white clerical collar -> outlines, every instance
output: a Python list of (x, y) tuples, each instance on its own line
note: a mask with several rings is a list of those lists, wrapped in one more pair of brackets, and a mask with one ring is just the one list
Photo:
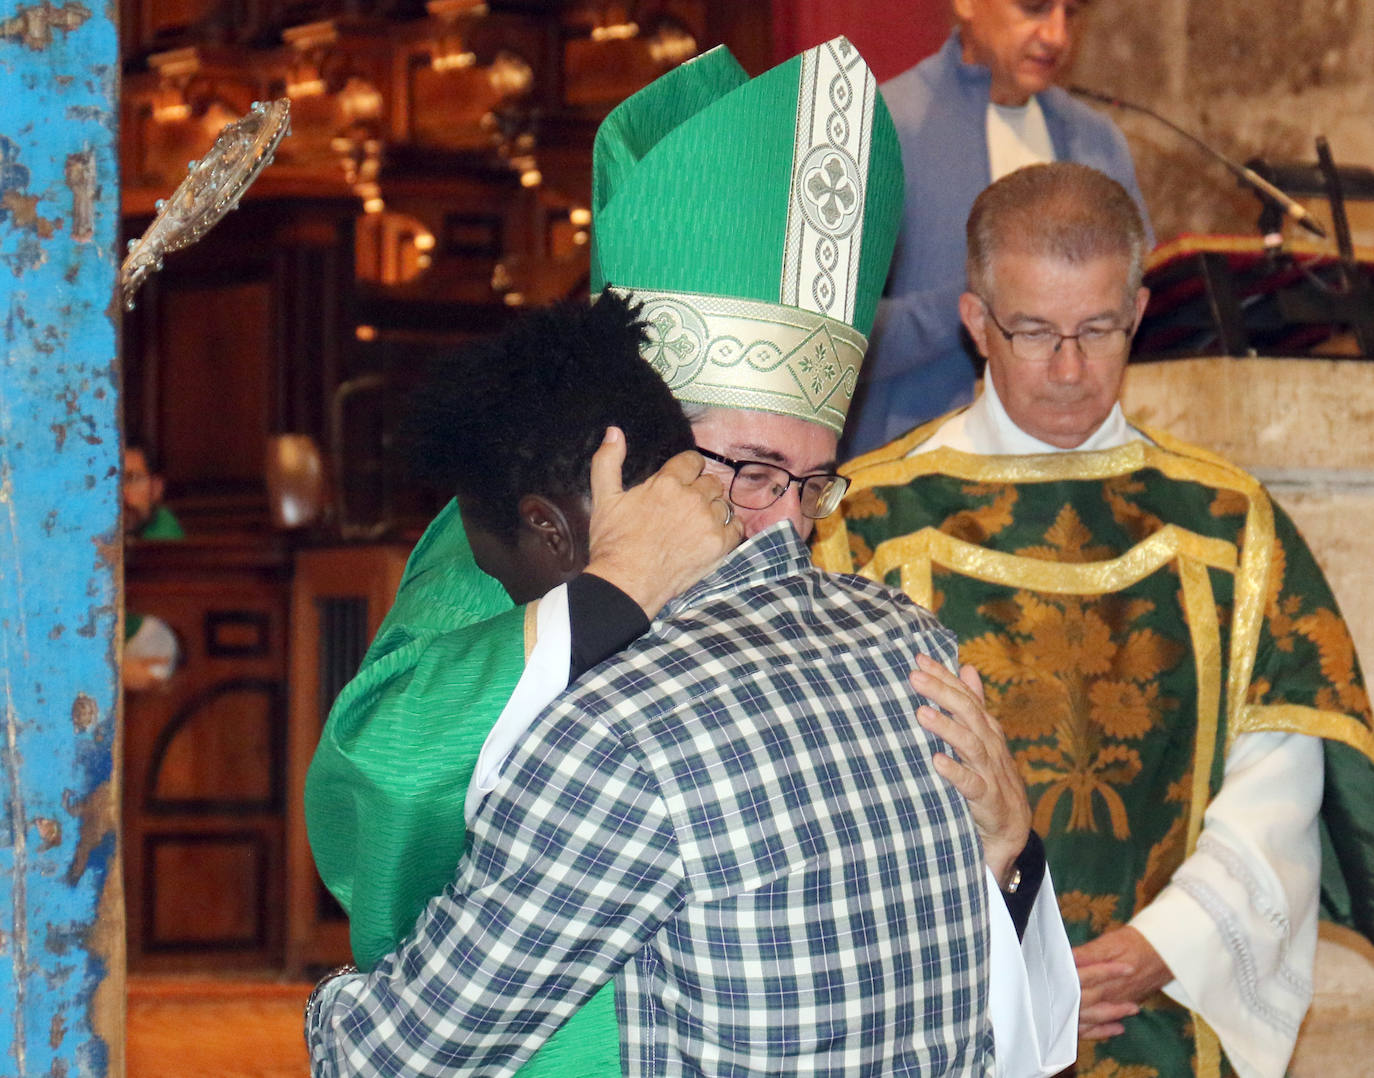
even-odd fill
[(1072, 450), (1065, 450), (1036, 438), (1019, 428), (1008, 415), (998, 395), (992, 377), (984, 377), (981, 393), (972, 405), (940, 426), (931, 437), (912, 450), (913, 454), (943, 447), (980, 455), (1026, 455), (1078, 451), (1091, 451), (1113, 449), (1132, 442), (1147, 439), (1127, 423), (1119, 403), (1115, 404), (1104, 423), (1081, 444)]

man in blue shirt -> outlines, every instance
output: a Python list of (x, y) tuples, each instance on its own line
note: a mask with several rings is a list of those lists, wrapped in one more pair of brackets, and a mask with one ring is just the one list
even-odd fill
[(958, 26), (939, 52), (880, 87), (896, 125), (907, 182), (904, 216), (884, 298), (880, 303), (841, 453), (852, 456), (873, 449), (926, 420), (972, 400), (975, 377), (973, 354), (963, 345), (957, 299), (965, 286), (964, 224), (976, 196), (993, 181), (1025, 164), (1068, 159), (1093, 166), (1121, 183), (1145, 212), (1129, 151), (1119, 130), (1106, 118), (1053, 85), (1068, 65), (1073, 38), (1085, 5), (1081, 0), (954, 0)]

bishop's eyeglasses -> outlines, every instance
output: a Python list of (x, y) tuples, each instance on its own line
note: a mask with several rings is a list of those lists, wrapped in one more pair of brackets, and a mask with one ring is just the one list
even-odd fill
[(1009, 330), (1000, 323), (988, 302), (982, 299), (984, 309), (995, 327), (1010, 345), (1013, 356), (1025, 363), (1045, 363), (1060, 351), (1065, 341), (1075, 341), (1083, 358), (1089, 361), (1102, 361), (1115, 358), (1121, 355), (1130, 334), (1130, 328), (1118, 326), (1090, 326), (1073, 334), (1064, 334), (1046, 326), (1025, 329)]
[(839, 474), (827, 472), (798, 476), (776, 465), (755, 461), (738, 461), (697, 446), (700, 455), (731, 469), (733, 473), (727, 496), (735, 506), (745, 509), (761, 510), (770, 507), (783, 497), (794, 483), (799, 487), (801, 511), (806, 518), (817, 519), (827, 516), (837, 508), (849, 487), (849, 480)]

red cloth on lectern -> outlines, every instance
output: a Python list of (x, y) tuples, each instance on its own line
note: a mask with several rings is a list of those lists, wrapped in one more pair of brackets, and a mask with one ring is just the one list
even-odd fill
[(880, 81), (889, 79), (939, 49), (950, 31), (951, 19), (949, 0), (777, 0), (773, 0), (774, 59), (777, 63), (842, 33), (853, 42)]

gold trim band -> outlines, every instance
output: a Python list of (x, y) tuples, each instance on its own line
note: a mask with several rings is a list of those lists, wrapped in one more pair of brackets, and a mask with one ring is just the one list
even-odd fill
[(1303, 734), (1343, 743), (1374, 760), (1374, 731), (1347, 715), (1294, 704), (1250, 705), (1243, 707), (1233, 729), (1228, 729), (1228, 737), (1232, 739), (1240, 733), (1259, 732), (1282, 732)]
[(683, 403), (771, 412), (821, 424), (839, 434), (850, 406), (868, 339), (848, 324), (822, 314), (785, 305), (710, 295), (616, 288), (615, 293), (643, 306), (639, 317), (648, 325), (642, 355), (660, 374), (676, 397)]
[(1193, 647), (1196, 681), (1197, 726), (1185, 849), (1185, 856), (1193, 854), (1202, 826), (1206, 807), (1211, 798), (1211, 775), (1215, 760), (1221, 714), (1221, 651), (1219, 622), (1214, 594), (1206, 565), (1182, 556), (1178, 562), (1185, 617)]
[(1221, 1071), (1221, 1048), (1218, 1035), (1214, 1031), (1196, 1011), (1190, 1011), (1194, 1022), (1198, 1067), (1197, 1078), (1219, 1078)]
[(931, 566), (935, 562), (965, 575), (989, 583), (1028, 588), (1048, 593), (1092, 595), (1118, 590), (1140, 580), (1174, 558), (1182, 556), (1206, 566), (1232, 572), (1238, 562), (1235, 546), (1223, 540), (1201, 536), (1173, 525), (1167, 525), (1116, 559), (1090, 563), (1060, 563), (984, 549), (929, 527), (910, 535), (885, 541), (877, 547), (870, 562), (859, 571), (874, 581), (882, 581), (888, 572), (900, 568), (902, 575), (901, 588), (915, 601), (929, 608), (932, 599)]

